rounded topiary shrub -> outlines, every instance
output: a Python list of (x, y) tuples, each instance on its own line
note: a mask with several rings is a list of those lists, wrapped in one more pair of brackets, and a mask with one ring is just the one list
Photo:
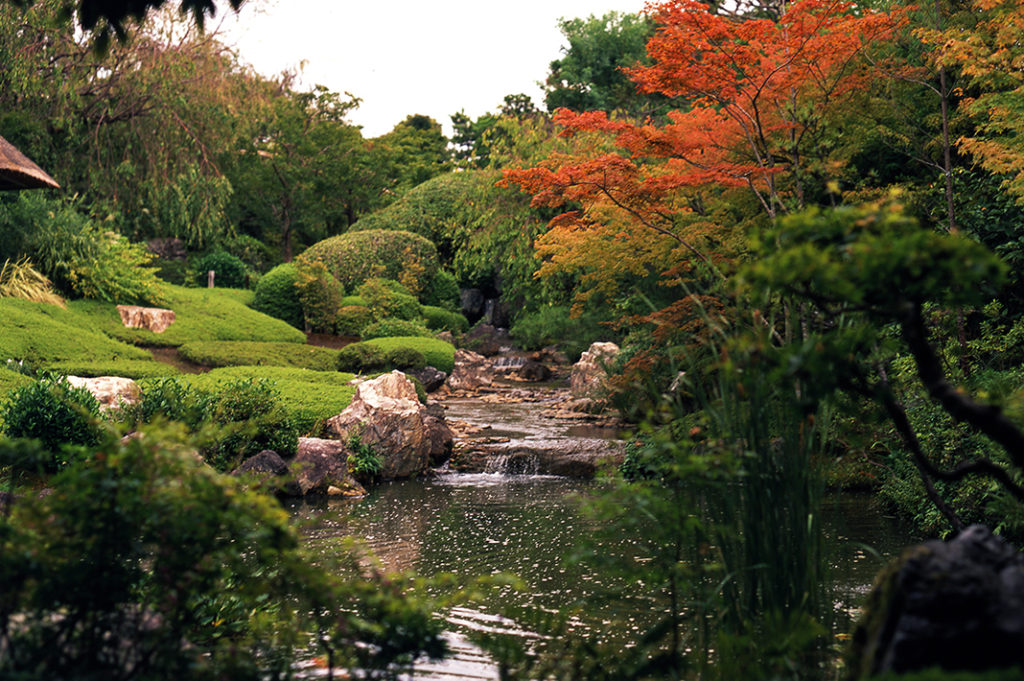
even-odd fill
[(468, 320), (462, 314), (439, 307), (434, 306), (424, 305), (422, 309), (422, 314), (428, 329), (434, 331), (449, 331), (454, 334), (464, 333), (468, 330), (469, 326)]
[(401, 282), (415, 294), (423, 290), (434, 278), (439, 268), (437, 251), (433, 243), (421, 236), (401, 230), (368, 230), (350, 232), (323, 240), (311, 246), (298, 257), (298, 261), (310, 262), (321, 261), (347, 290), (352, 290), (371, 277), (383, 277)]
[(54, 472), (67, 463), (59, 452), (63, 445), (92, 445), (98, 443), (101, 433), (98, 423), (100, 404), (85, 387), (73, 387), (62, 377), (45, 377), (31, 384), (16, 388), (0, 408), (0, 422), (3, 434), (11, 438), (37, 439), (52, 456), (42, 462), (47, 471)]
[(361, 335), (364, 340), (381, 337), (404, 336), (422, 336), (426, 337), (433, 336), (433, 332), (421, 323), (407, 320), (386, 318), (368, 325), (363, 330)]
[(286, 263), (273, 268), (260, 279), (255, 289), (254, 299), (251, 306), (258, 311), (284, 321), (297, 328), (303, 329), (303, 314), (301, 302), (295, 285), (297, 278), (297, 270), (295, 265), (291, 263)]
[(338, 311), (342, 306), (344, 291), (342, 286), (334, 276), (329, 273), (322, 262), (300, 262), (296, 266), (297, 277), (295, 287), (302, 307), (306, 328), (313, 332), (330, 333), (335, 329)]
[(386, 350), (364, 343), (354, 343), (342, 348), (339, 352), (337, 358), (337, 370), (357, 373), (367, 373), (386, 370), (387, 366)]
[(375, 319), (380, 320), (387, 318), (409, 320), (419, 319), (422, 312), (422, 306), (415, 297), (409, 293), (400, 283), (389, 280), (378, 278), (370, 278), (359, 287), (359, 295), (365, 300)]
[(335, 333), (339, 335), (346, 336), (361, 337), (365, 328), (374, 321), (372, 312), (368, 307), (362, 306), (351, 305), (341, 307), (337, 312), (335, 324)]
[(396, 369), (404, 371), (421, 369), (427, 366), (427, 362), (426, 357), (423, 352), (411, 347), (396, 347), (386, 351), (385, 356), (387, 363), (389, 369)]
[(192, 262), (192, 268), (196, 273), (196, 282), (201, 286), (207, 286), (208, 274), (211, 270), (215, 272), (214, 286), (229, 288), (245, 288), (248, 271), (245, 263), (237, 257), (223, 251), (216, 251), (200, 257)]

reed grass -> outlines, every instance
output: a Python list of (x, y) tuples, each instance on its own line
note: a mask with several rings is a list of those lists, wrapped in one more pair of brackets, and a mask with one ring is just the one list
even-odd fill
[(61, 307), (65, 306), (63, 298), (56, 293), (50, 280), (44, 275), (35, 269), (27, 258), (12, 262), (9, 258), (0, 267), (0, 297), (18, 298), (33, 302), (57, 305)]

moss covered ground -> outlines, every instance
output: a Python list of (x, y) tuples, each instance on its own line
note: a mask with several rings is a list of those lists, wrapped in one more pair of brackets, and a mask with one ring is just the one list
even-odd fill
[(321, 371), (330, 371), (334, 369), (337, 361), (337, 350), (310, 345), (288, 342), (228, 341), (193, 341), (180, 346), (177, 351), (182, 357), (196, 364), (207, 367), (256, 366), (296, 367)]

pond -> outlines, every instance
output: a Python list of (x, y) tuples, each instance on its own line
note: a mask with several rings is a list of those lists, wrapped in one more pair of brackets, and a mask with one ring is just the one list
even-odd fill
[[(442, 664), (420, 664), (415, 675), (419, 679), (497, 679), (497, 669), (463, 637), (467, 631), (495, 626), (496, 617), (511, 598), (522, 607), (559, 608), (607, 588), (621, 586), (595, 566), (583, 563), (568, 566), (563, 559), (579, 538), (595, 534), (592, 522), (579, 512), (580, 499), (599, 493), (604, 483), (546, 476), (521, 476), (494, 474), (448, 474), (426, 479), (391, 483), (376, 487), (369, 497), (356, 501), (337, 500), (295, 503), (291, 510), (296, 519), (303, 520), (311, 547), (330, 552), (338, 537), (360, 537), (386, 567), (398, 570), (414, 570), (424, 575), (448, 573), (470, 576), (505, 572), (517, 574), (526, 586), (520, 591), (495, 591), (489, 601), (448, 613), (454, 657)], [(883, 561), (914, 541), (895, 521), (880, 514), (867, 497), (843, 495), (827, 500), (824, 522), (838, 624), (848, 629), (849, 615), (857, 607)], [(634, 611), (623, 619), (625, 630), (603, 631), (609, 614), (591, 610), (574, 624), (626, 641), (646, 625), (656, 606), (638, 594), (634, 602), (624, 605)], [(601, 550), (628, 554), (639, 538), (619, 535), (601, 546)]]

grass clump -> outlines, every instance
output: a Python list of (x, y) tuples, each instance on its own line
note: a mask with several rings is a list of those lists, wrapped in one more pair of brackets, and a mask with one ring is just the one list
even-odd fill
[(207, 367), (252, 366), (267, 366), (296, 367), (322, 371), (331, 371), (336, 365), (337, 350), (299, 343), (244, 341), (195, 341), (183, 345), (178, 348), (179, 355), (196, 364)]
[(7, 259), (0, 268), (0, 297), (9, 298), (18, 298), (32, 302), (45, 303), (63, 306), (64, 302), (63, 298), (55, 292), (52, 284), (48, 278), (36, 270), (27, 258), (13, 262)]
[(222, 341), (243, 340), (274, 342), (304, 343), (306, 339), (303, 333), (286, 323), (247, 307), (246, 303), (252, 300), (253, 293), (221, 289), (191, 289), (170, 285), (164, 285), (165, 305), (176, 312), (176, 321), (160, 335), (144, 329), (130, 329), (124, 327), (114, 306), (94, 301), (72, 301), (68, 307), (89, 320), (83, 326), (91, 325), (114, 338), (138, 345), (177, 347), (189, 342), (218, 340)]

